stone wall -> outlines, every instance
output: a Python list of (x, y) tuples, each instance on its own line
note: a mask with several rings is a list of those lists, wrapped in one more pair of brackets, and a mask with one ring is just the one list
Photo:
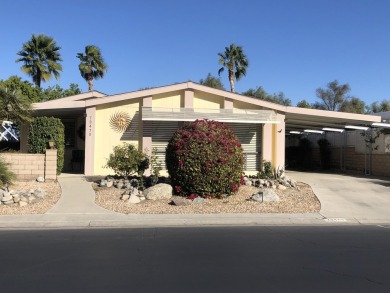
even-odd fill
[(38, 154), (16, 153), (2, 153), (1, 156), (9, 165), (10, 169), (14, 172), (19, 180), (34, 180), (38, 178), (36, 177), (43, 176), (47, 180), (57, 180), (56, 168), (57, 170), (57, 150), (48, 149), (45, 154)]

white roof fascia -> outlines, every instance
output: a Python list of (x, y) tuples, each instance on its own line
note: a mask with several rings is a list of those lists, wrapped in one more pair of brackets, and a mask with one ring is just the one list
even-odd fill
[(286, 114), (290, 113), (293, 114), (299, 114), (305, 116), (305, 115), (310, 116), (314, 116), (328, 118), (344, 119), (349, 120), (356, 120), (360, 122), (380, 122), (380, 117), (371, 115), (342, 112), (330, 111), (314, 109), (310, 109), (295, 107), (288, 106), (287, 108), (287, 112)]
[(63, 101), (65, 102), (55, 103), (37, 103), (33, 104), (33, 109), (36, 110), (56, 109), (62, 109), (81, 108), (85, 108), (86, 104), (85, 101)]

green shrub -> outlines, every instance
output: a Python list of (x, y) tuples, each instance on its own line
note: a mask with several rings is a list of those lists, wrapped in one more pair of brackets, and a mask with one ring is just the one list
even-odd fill
[(48, 147), (48, 139), (51, 138), (55, 141), (55, 147), (57, 150), (57, 175), (61, 174), (64, 164), (64, 151), (65, 147), (64, 138), (64, 126), (60, 119), (52, 117), (37, 117), (31, 122), (30, 126), (28, 138), (29, 150), (30, 153), (45, 153), (45, 151)]
[(271, 162), (266, 160), (263, 160), (263, 167), (261, 171), (259, 172), (258, 173), (258, 178), (263, 179), (269, 179), (273, 178), (273, 171)]
[(243, 170), (244, 159), (242, 147), (237, 137), (229, 127), (219, 122), (207, 120), (197, 120), (194, 122), (185, 124), (182, 128), (177, 130), (173, 135), (168, 144), (166, 151), (166, 164), (175, 192), (184, 196), (194, 195), (205, 196), (220, 196), (224, 194), (229, 195), (237, 191), (240, 184), (240, 180)]
[(137, 149), (134, 145), (126, 143), (121, 144), (123, 145), (114, 146), (113, 153), (110, 154), (106, 164), (104, 167), (113, 169), (116, 175), (123, 176), (129, 176), (137, 173), (141, 178), (145, 170), (149, 168), (149, 159), (147, 155), (143, 152)]
[(151, 172), (152, 178), (151, 185), (153, 185), (157, 184), (160, 173), (163, 168), (161, 163), (158, 159), (157, 154), (157, 148), (153, 148), (150, 160)]
[(12, 179), (13, 181), (16, 177), (16, 175), (10, 170), (9, 169), (8, 165), (0, 156), (0, 187), (1, 187), (6, 183), (12, 183)]

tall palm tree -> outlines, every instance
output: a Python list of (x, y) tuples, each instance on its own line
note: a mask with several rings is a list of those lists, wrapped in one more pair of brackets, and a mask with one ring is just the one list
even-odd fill
[(25, 122), (31, 121), (32, 117), (32, 113), (33, 109), (32, 110), (31, 100), (27, 97), (21, 94), (20, 91), (10, 90), (6, 87), (0, 84), (0, 120), (6, 120), (14, 122), (22, 122), (27, 121)]
[(218, 53), (220, 58), (218, 63), (222, 65), (218, 72), (219, 75), (224, 71), (225, 67), (227, 68), (229, 81), (230, 82), (231, 92), (235, 92), (234, 82), (235, 78), (238, 81), (241, 77), (246, 75), (246, 70), (249, 65), (248, 59), (244, 53), (242, 47), (231, 44), (230, 47), (225, 47), (225, 51), (222, 53)]
[(58, 80), (60, 75), (59, 71), (63, 70), (59, 62), (62, 61), (59, 51), (62, 48), (57, 45), (54, 39), (43, 34), (37, 35), (33, 34), (30, 40), (23, 44), (22, 50), (16, 54), (22, 57), (15, 61), (25, 63), (21, 68), (22, 71), (32, 77), (33, 83), (40, 89), (41, 81), (46, 82), (53, 76)]
[(89, 91), (93, 91), (93, 80), (96, 79), (103, 78), (105, 73), (107, 70), (107, 64), (105, 63), (100, 50), (97, 46), (89, 45), (85, 47), (85, 55), (82, 53), (78, 53), (77, 56), (80, 60), (79, 68), (81, 75), (88, 83)]

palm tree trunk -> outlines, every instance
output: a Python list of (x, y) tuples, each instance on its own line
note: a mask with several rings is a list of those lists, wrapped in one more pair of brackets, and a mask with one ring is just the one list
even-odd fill
[(93, 79), (91, 75), (89, 75), (88, 78), (88, 85), (90, 93), (92, 90), (93, 92)]
[(35, 83), (36, 87), (40, 88), (41, 82), (41, 73), (39, 69), (38, 68), (37, 73), (35, 77)]
[(234, 80), (234, 75), (233, 71), (229, 70), (229, 80), (232, 94), (233, 93), (235, 93)]

